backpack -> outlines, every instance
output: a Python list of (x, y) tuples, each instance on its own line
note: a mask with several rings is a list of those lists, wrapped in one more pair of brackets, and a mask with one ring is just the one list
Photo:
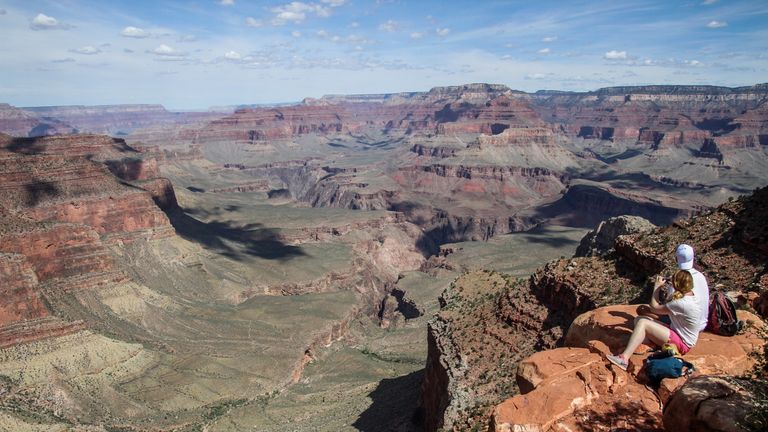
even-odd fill
[(708, 319), (706, 330), (716, 334), (727, 336), (732, 336), (740, 332), (744, 326), (744, 321), (738, 320), (735, 307), (732, 301), (722, 292), (714, 292), (710, 301)]
[(662, 351), (648, 357), (645, 362), (645, 369), (646, 375), (650, 384), (657, 388), (660, 384), (662, 379), (667, 378), (677, 378), (682, 376), (691, 374), (695, 369), (694, 365), (676, 356), (671, 355), (666, 351)]

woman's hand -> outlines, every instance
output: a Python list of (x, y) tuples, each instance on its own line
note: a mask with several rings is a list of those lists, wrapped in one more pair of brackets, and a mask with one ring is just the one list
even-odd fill
[(656, 290), (663, 286), (667, 281), (665, 277), (661, 275), (657, 275), (655, 281), (654, 286), (654, 290)]

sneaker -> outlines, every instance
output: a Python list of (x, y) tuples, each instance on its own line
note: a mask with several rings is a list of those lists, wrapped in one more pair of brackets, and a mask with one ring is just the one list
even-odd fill
[(617, 366), (621, 369), (625, 371), (627, 370), (628, 366), (628, 361), (622, 356), (607, 355), (606, 357), (609, 361)]

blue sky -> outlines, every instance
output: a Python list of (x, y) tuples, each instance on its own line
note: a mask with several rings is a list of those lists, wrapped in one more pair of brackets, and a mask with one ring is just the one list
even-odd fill
[(304, 1), (242, 0), (111, 1), (105, 0), (0, 0), (0, 101), (19, 106), (83, 104), (160, 103), (171, 109), (203, 109), (209, 106), (297, 101), (326, 94), (380, 93), (427, 90), (432, 87), (477, 82), (499, 83), (524, 91), (547, 89), (582, 91), (617, 85), (669, 84), (748, 85), (768, 81), (768, 0), (553, 1), (309, 0)]

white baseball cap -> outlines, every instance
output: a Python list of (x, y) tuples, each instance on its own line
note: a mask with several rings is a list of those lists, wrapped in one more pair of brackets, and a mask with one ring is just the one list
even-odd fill
[(689, 270), (693, 268), (694, 255), (694, 251), (692, 247), (686, 244), (682, 244), (677, 247), (676, 252), (676, 258), (679, 269), (684, 270)]

